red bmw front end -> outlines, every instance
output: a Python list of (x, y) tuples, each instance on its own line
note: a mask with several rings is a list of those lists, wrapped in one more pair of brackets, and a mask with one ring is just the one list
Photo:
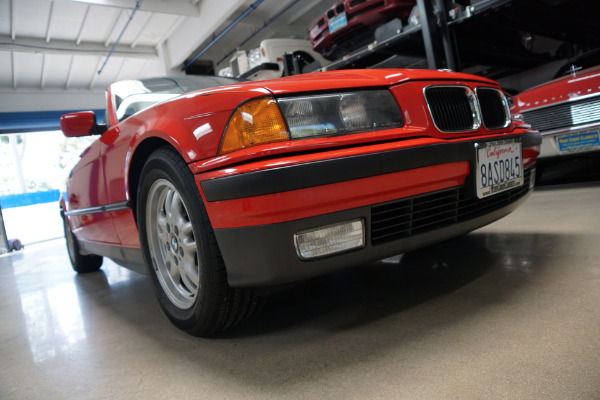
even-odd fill
[[(407, 70), (372, 70), (320, 73), (252, 84), (266, 89), (272, 94), (246, 101), (232, 114), (220, 145), (219, 156), (190, 164), (223, 256), (230, 286), (247, 287), (288, 282), (391, 256), (464, 234), (494, 221), (509, 213), (524, 201), (532, 188), (536, 158), (539, 152), (540, 135), (511, 117), (507, 98), (495, 82), (475, 76), (448, 72)], [(267, 139), (255, 138), (258, 132)]]

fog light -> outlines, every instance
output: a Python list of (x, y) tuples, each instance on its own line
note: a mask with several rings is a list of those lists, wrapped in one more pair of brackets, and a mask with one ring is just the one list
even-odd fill
[(365, 241), (364, 223), (361, 218), (356, 220), (348, 221), (316, 228), (299, 232), (294, 235), (294, 240), (298, 256), (302, 259), (309, 259), (326, 256), (346, 251), (352, 249), (364, 247)]

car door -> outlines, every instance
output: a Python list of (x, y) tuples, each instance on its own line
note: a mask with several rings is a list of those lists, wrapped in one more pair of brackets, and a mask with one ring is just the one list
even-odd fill
[(107, 190), (107, 202), (110, 206), (111, 210), (110, 214), (121, 245), (127, 247), (139, 247), (139, 238), (133, 212), (127, 191), (126, 172), (126, 164), (130, 151), (130, 146), (131, 138), (135, 131), (135, 127), (125, 123), (120, 123), (112, 127), (103, 134), (101, 141), (100, 157), (102, 161), (103, 174)]
[(104, 168), (101, 156), (102, 139), (96, 141), (81, 154), (80, 160), (71, 173), (67, 192), (68, 196), (68, 210), (73, 230), (79, 240), (111, 244), (119, 242), (118, 236), (114, 228), (111, 215), (104, 210), (108, 199), (104, 175)]

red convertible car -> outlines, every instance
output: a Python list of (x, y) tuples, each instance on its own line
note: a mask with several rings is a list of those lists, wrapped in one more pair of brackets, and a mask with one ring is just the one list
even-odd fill
[(247, 319), (260, 309), (263, 299), (255, 288), (296, 281), (380, 259), (468, 233), (510, 213), (525, 200), (533, 185), (532, 176), (541, 136), (511, 116), (506, 95), (494, 81), (466, 74), (423, 70), (352, 70), (301, 75), (268, 81), (240, 83), (223, 78), (182, 76), (118, 82), (108, 87), (106, 125), (97, 125), (93, 111), (67, 114), (60, 119), (65, 136), (102, 135), (84, 153), (70, 175), (66, 201), (61, 203), (68, 251), (76, 272), (97, 271), (104, 255), (125, 266), (149, 273), (160, 305), (174, 324), (193, 335), (210, 335)]

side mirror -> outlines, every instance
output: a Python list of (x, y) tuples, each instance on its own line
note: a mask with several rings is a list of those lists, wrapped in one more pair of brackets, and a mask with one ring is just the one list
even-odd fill
[(61, 130), (66, 137), (79, 137), (102, 133), (106, 130), (106, 126), (97, 124), (95, 113), (92, 111), (83, 111), (63, 115), (60, 119), (60, 126)]

